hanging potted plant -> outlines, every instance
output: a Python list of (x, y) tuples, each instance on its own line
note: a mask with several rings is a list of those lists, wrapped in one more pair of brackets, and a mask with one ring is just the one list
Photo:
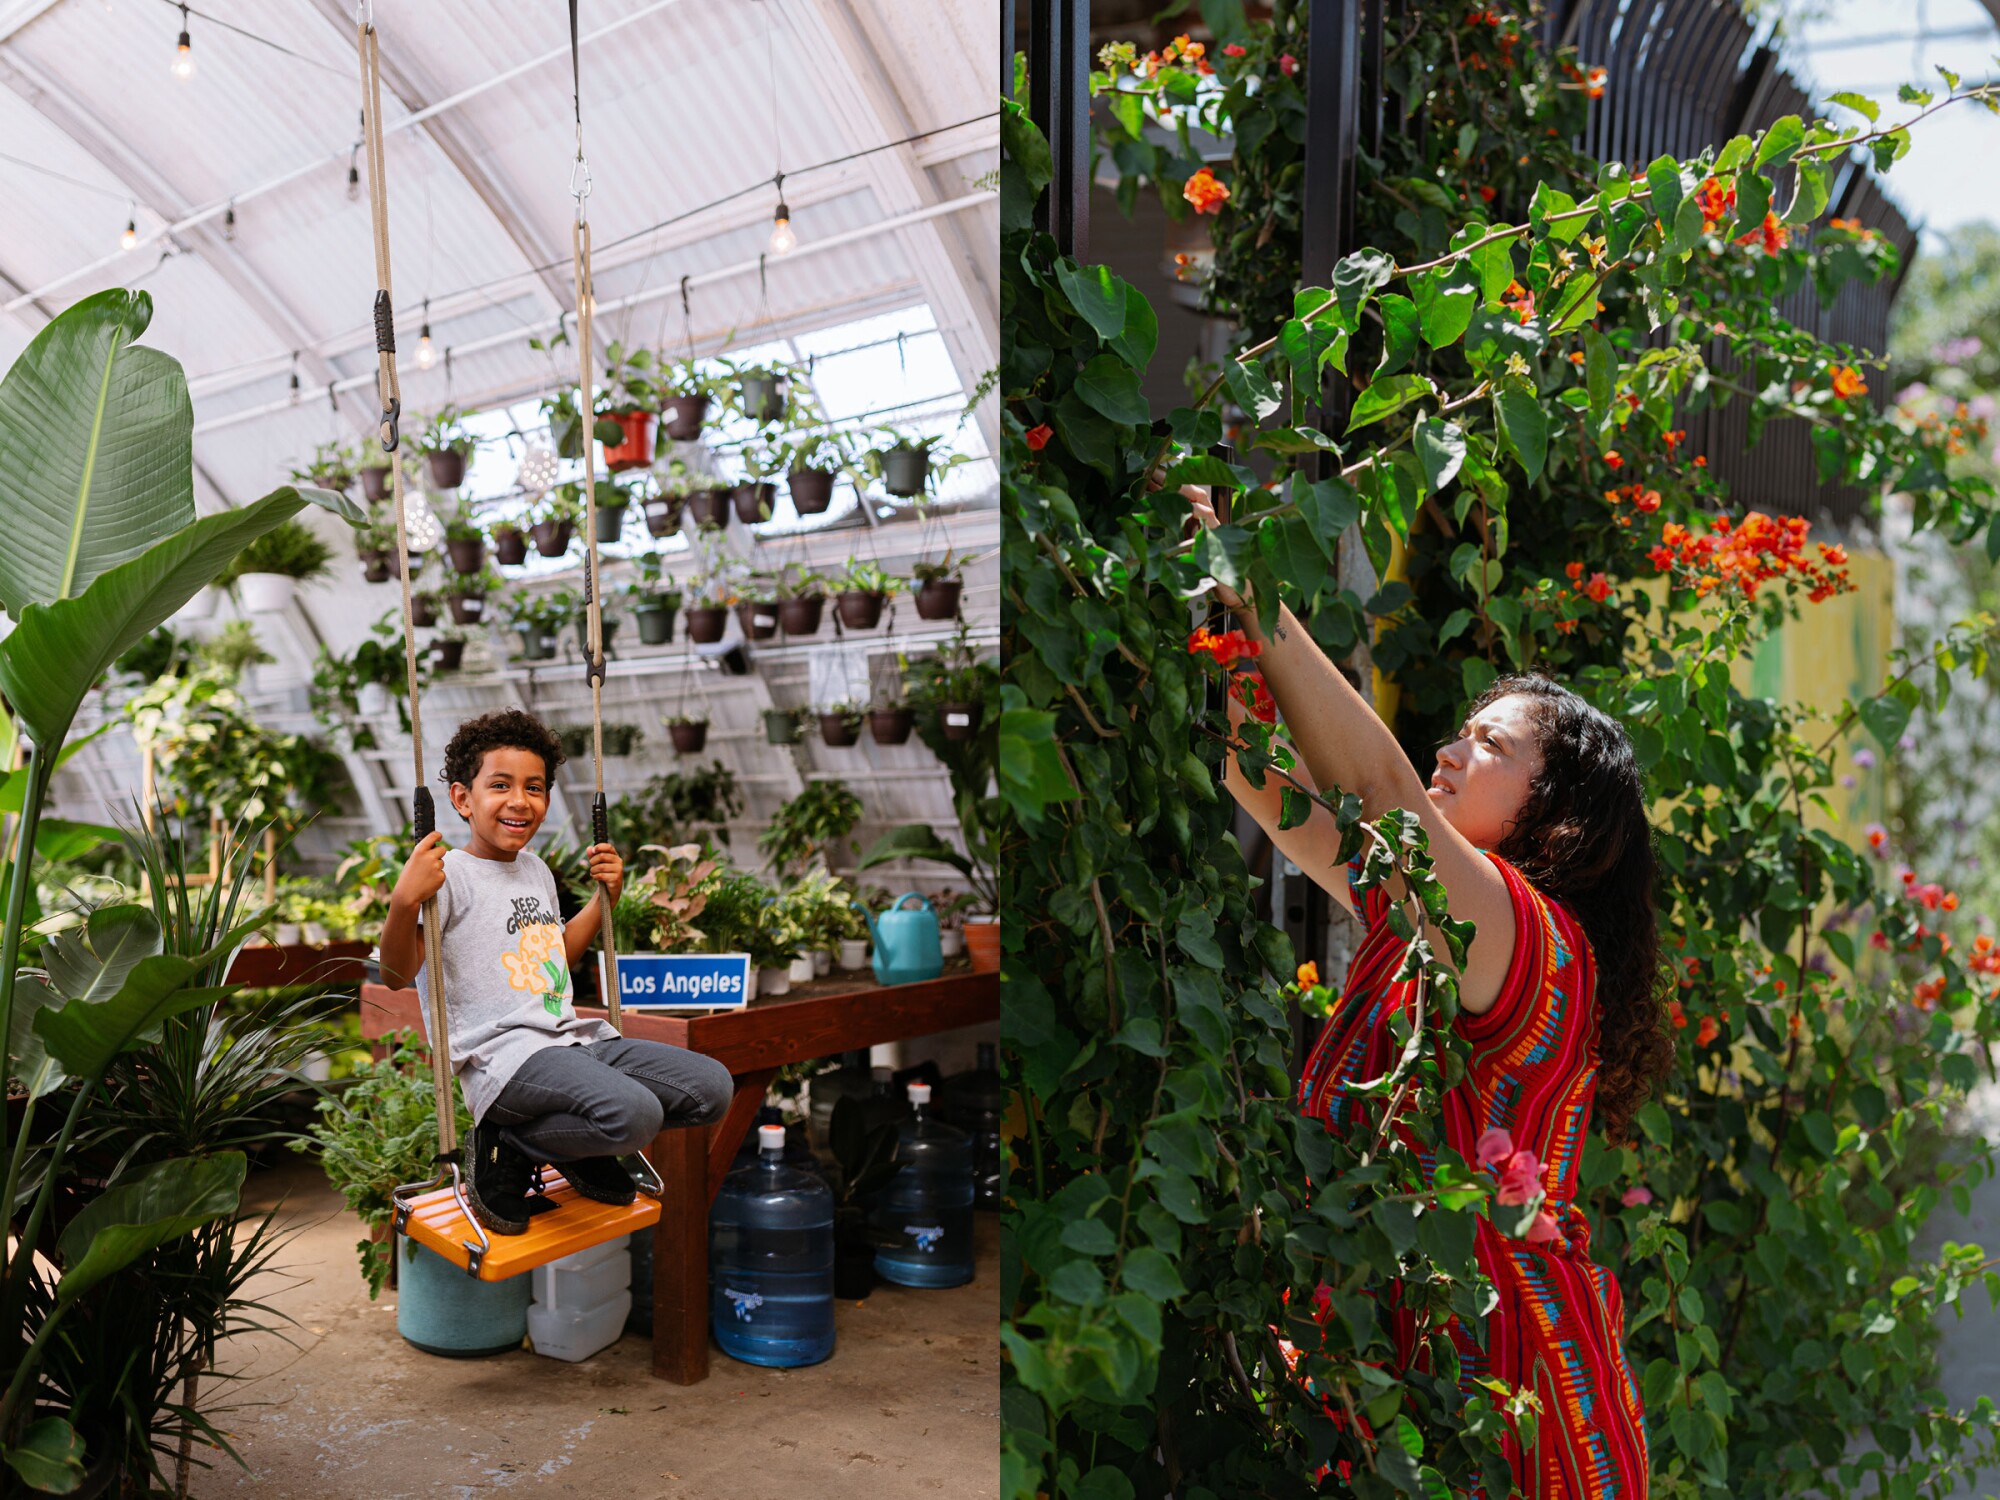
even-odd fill
[(718, 530), (726, 528), (732, 503), (733, 487), (726, 485), (716, 485), (711, 480), (708, 486), (691, 491), (687, 499), (687, 510), (700, 530)]
[(746, 418), (760, 425), (776, 422), (785, 415), (789, 371), (770, 367), (755, 367), (739, 372), (737, 382), (741, 400), (740, 411)]
[(418, 628), (434, 627), (437, 623), (437, 593), (429, 591), (413, 593), (411, 600), (411, 623)]
[(819, 630), (826, 601), (825, 579), (802, 563), (792, 563), (781, 569), (776, 580), (780, 626), (787, 636), (811, 636)]
[(597, 407), (600, 427), (607, 420), (618, 427), (618, 439), (604, 441), (604, 458), (607, 469), (614, 473), (648, 466), (653, 459), (658, 390), (654, 381), (655, 357), (651, 351), (641, 348), (628, 350), (616, 340), (606, 344), (605, 384), (600, 390)]
[(530, 528), (538, 553), (545, 557), (562, 557), (568, 552), (577, 524), (581, 517), (581, 486), (574, 481), (556, 487), (550, 491), (531, 513), (533, 520)]
[(600, 547), (619, 542), (623, 531), (625, 519), (632, 499), (630, 491), (615, 481), (599, 479), (594, 483), (596, 541)]
[(924, 706), (935, 713), (937, 724), (946, 740), (969, 741), (978, 733), (983, 716), (988, 682), (998, 669), (981, 662), (969, 639), (967, 624), (961, 619), (956, 636), (942, 645), (922, 670), (920, 695)]
[(438, 671), (455, 671), (461, 668), (467, 637), (464, 631), (455, 625), (444, 626), (432, 639), (431, 650), (435, 666)]
[(721, 641), (726, 633), (729, 604), (733, 596), (725, 579), (718, 574), (699, 574), (690, 580), (688, 605), (686, 618), (688, 638), (694, 644), (711, 644)]
[(661, 589), (662, 565), (657, 553), (648, 551), (635, 557), (636, 576), (622, 586), (622, 591), (639, 630), (641, 643), (648, 645), (665, 645), (671, 640), (674, 617), (681, 600), (680, 592)]
[(704, 716), (696, 717), (681, 713), (663, 718), (661, 723), (668, 728), (675, 751), (680, 754), (699, 754), (705, 746), (710, 721)]
[(460, 575), (476, 574), (481, 571), (485, 560), (485, 533), (469, 514), (462, 513), (445, 522), (444, 533), (447, 551), (452, 568)]
[[(559, 603), (567, 617), (573, 621), (579, 652), (587, 656), (589, 628), (588, 608), (581, 595), (569, 589), (559, 589), (549, 596), (552, 605)], [(606, 655), (611, 655), (616, 630), (620, 622), (600, 603), (602, 618), (602, 636)]]
[(507, 624), (520, 635), (522, 643), (522, 659), (531, 661), (552, 659), (556, 654), (558, 643), (556, 634), (567, 615), (566, 606), (550, 597), (519, 590), (506, 597)]
[(818, 709), (817, 716), (822, 742), (828, 746), (838, 748), (850, 747), (856, 744), (865, 716), (865, 710), (859, 705), (843, 701)]
[[(571, 387), (540, 399), (540, 413), (549, 426), (552, 446), (560, 458), (580, 459), (584, 456), (578, 390)], [(530, 338), (531, 346), (540, 349), (550, 349), (554, 343), (567, 341), (559, 337), (546, 343)]]
[(527, 561), (527, 536), (513, 520), (494, 523), (491, 534), (496, 562), (503, 566), (521, 566)]
[(312, 460), (305, 467), (292, 469), (289, 476), (296, 483), (330, 490), (345, 494), (354, 480), (359, 457), (354, 450), (339, 438), (317, 446)]
[(638, 725), (625, 722), (614, 722), (603, 725), (603, 741), (606, 756), (629, 757), (643, 741), (643, 732)]
[(644, 501), (642, 511), (648, 533), (655, 538), (669, 537), (680, 530), (682, 513), (691, 494), (711, 486), (708, 476), (695, 474), (683, 460), (674, 457), (656, 469), (657, 492)]
[(305, 523), (292, 518), (263, 533), (238, 553), (216, 581), (230, 588), (247, 613), (279, 613), (291, 603), (297, 584), (327, 577), (334, 554), (332, 547)]
[(881, 481), (890, 495), (906, 498), (924, 495), (930, 476), (930, 449), (936, 438), (908, 436), (891, 428), (881, 433), (879, 445), (869, 451), (865, 459), (868, 471)]
[(802, 736), (802, 717), (797, 709), (773, 709), (762, 712), (767, 742), (773, 745), (788, 745), (800, 743)]
[(788, 486), (796, 512), (802, 516), (824, 513), (830, 506), (835, 482), (852, 463), (848, 439), (838, 431), (817, 431), (800, 436), (786, 446)]
[(915, 728), (915, 715), (900, 693), (880, 695), (871, 705), (868, 717), (871, 734), (876, 743), (884, 745), (899, 745), (908, 741)]
[(376, 518), (355, 528), (354, 539), (364, 581), (371, 583), (384, 583), (391, 577), (391, 560), (396, 544), (393, 527)]
[(836, 613), (841, 625), (853, 629), (869, 629), (878, 624), (890, 594), (902, 586), (904, 581), (886, 572), (875, 561), (853, 558), (837, 585)]
[(474, 574), (453, 574), (447, 577), (442, 588), (454, 623), (461, 626), (482, 624), (487, 617), (487, 598), (504, 587), (504, 582), (492, 568), (483, 568)]
[(754, 442), (746, 445), (741, 452), (747, 476), (745, 481), (735, 486), (733, 496), (737, 518), (746, 525), (771, 521), (775, 508), (776, 485), (767, 477), (780, 469), (782, 462), (780, 453), (772, 446)]
[(752, 574), (747, 581), (741, 598), (735, 607), (745, 637), (754, 641), (769, 639), (777, 633), (780, 622), (778, 607), (778, 591), (775, 579), (771, 575)]
[(440, 490), (454, 490), (462, 485), (467, 463), (476, 449), (476, 439), (460, 425), (463, 414), (458, 408), (448, 405), (439, 410), (424, 427), (415, 440), (416, 451), (424, 457), (433, 487)]
[(963, 588), (962, 574), (966, 560), (962, 555), (956, 559), (948, 549), (943, 558), (936, 562), (917, 562), (912, 569), (912, 589), (919, 618), (934, 621), (955, 619), (958, 615)]
[(358, 469), (364, 499), (372, 504), (379, 504), (390, 499), (392, 488), (390, 480), (391, 465), (387, 456), (376, 452), (360, 463)]
[(662, 395), (660, 407), (662, 427), (667, 437), (676, 442), (692, 442), (700, 437), (705, 418), (718, 397), (727, 397), (733, 390), (733, 383), (725, 378), (719, 379), (690, 359), (661, 364), (660, 376)]

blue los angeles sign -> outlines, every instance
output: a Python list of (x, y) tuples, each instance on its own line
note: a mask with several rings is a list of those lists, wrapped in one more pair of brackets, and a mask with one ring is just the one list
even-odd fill
[[(741, 1009), (747, 1005), (750, 958), (745, 954), (636, 954), (620, 954), (618, 972), (621, 1006), (636, 1010), (698, 1009)], [(599, 985), (604, 983), (603, 955), (599, 954)]]

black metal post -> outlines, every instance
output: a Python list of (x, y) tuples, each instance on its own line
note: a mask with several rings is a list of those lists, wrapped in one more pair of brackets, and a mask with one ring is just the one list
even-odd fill
[(1036, 226), (1054, 236), (1062, 253), (1081, 260), (1087, 253), (1089, 174), (1089, 53), (1088, 0), (1031, 0), (1029, 57), (1030, 115), (1049, 141), (1053, 166), (1052, 182), (1036, 211)]
[[(1307, 116), (1302, 199), (1302, 280), (1306, 285), (1330, 285), (1333, 265), (1353, 247), (1353, 202), (1354, 162), (1359, 143), (1361, 104), (1359, 67), (1362, 45), (1361, 0), (1311, 0), (1307, 49)], [(1349, 403), (1346, 387), (1336, 379), (1321, 386), (1318, 426), (1335, 434), (1343, 424)]]

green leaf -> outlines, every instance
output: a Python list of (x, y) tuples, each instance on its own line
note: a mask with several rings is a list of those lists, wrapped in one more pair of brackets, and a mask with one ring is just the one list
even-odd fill
[(1864, 701), (1858, 708), (1858, 714), (1864, 724), (1886, 752), (1895, 753), (1898, 740), (1909, 723), (1912, 713), (1912, 706), (1893, 696), (1884, 695)]
[(1335, 559), (1335, 544), (1360, 515), (1360, 505), (1354, 490), (1347, 482), (1335, 477), (1306, 484), (1295, 485), (1293, 497), (1315, 540), (1330, 560)]
[(1139, 378), (1135, 371), (1114, 354), (1102, 353), (1090, 360), (1076, 376), (1075, 392), (1084, 403), (1111, 421), (1130, 426), (1147, 426), (1151, 420), (1150, 407), (1143, 394)]
[(1235, 357), (1224, 361), (1223, 372), (1225, 386), (1238, 406), (1255, 421), (1260, 421), (1276, 412), (1282, 403), (1279, 393), (1259, 360), (1243, 361)]
[(1780, 166), (1789, 161), (1804, 142), (1806, 132), (1799, 116), (1787, 115), (1774, 122), (1764, 133), (1758, 145), (1753, 164), (1759, 169)]
[(1099, 1218), (1086, 1216), (1072, 1219), (1064, 1227), (1059, 1240), (1062, 1245), (1083, 1254), (1095, 1256), (1114, 1254), (1117, 1249), (1117, 1239), (1109, 1225)]
[(1357, 398), (1346, 431), (1351, 434), (1360, 428), (1381, 420), (1415, 401), (1434, 394), (1433, 384), (1423, 376), (1410, 374), (1393, 376), (1376, 380)]
[(193, 522), (192, 408), (181, 366), (166, 354), (134, 344), (150, 323), (153, 302), (144, 291), (108, 290), (78, 301), (42, 329), (0, 382), (0, 497), (4, 497), (7, 541), (0, 549), (0, 606), (18, 621), (25, 605), (77, 597), (101, 576), (139, 557), (158, 539)]
[(283, 488), (248, 506), (200, 518), (97, 576), (81, 596), (46, 604), (30, 603), (14, 615), (18, 627), (0, 644), (0, 686), (33, 736), (44, 745), (63, 741), (82, 698), (119, 656), (180, 608), (201, 587), (209, 583), (246, 544), (297, 513), (309, 500), (358, 523), (366, 517), (356, 505), (333, 492)]
[(44, 963), (53, 986), (66, 1000), (107, 1000), (118, 992), (127, 977), (142, 959), (161, 953), (162, 933), (154, 913), (138, 905), (122, 904), (101, 907), (91, 913), (85, 926), (56, 933), (46, 947)]
[(1615, 381), (1616, 355), (1609, 340), (1595, 329), (1584, 333), (1585, 376), (1591, 414), (1601, 419), (1609, 412)]
[(1751, 174), (1742, 174), (1737, 179), (1736, 221), (1731, 232), (1732, 239), (1760, 229), (1770, 206), (1772, 195), (1772, 184), (1768, 178)]
[(1427, 488), (1435, 493), (1456, 476), (1465, 459), (1466, 439), (1463, 430), (1454, 423), (1436, 417), (1426, 417), (1418, 422), (1415, 429), (1413, 446), (1423, 467)]
[(1496, 681), (1499, 674), (1497, 668), (1483, 657), (1467, 656), (1461, 663), (1462, 685), (1467, 702), (1475, 699)]
[[(114, 996), (103, 1000), (68, 1000), (59, 1007), (43, 1008), (33, 1023), (49, 1054), (75, 1079), (96, 1079), (119, 1051), (155, 1038), (166, 1018), (220, 997), (226, 990), (186, 987), (217, 954), (212, 953), (198, 960), (163, 954), (138, 961)], [(243, 931), (231, 935), (240, 942)]]
[(905, 859), (925, 859), (947, 864), (969, 878), (973, 868), (965, 855), (939, 837), (934, 828), (927, 824), (904, 824), (892, 829), (875, 842), (857, 863), (856, 869), (867, 869), (882, 864)]
[(1384, 320), (1385, 334), (1384, 357), (1376, 372), (1378, 379), (1401, 368), (1412, 360), (1418, 347), (1421, 321), (1416, 305), (1408, 298), (1398, 294), (1385, 294), (1379, 299), (1378, 306)]
[(1548, 438), (1548, 418), (1545, 409), (1532, 393), (1507, 388), (1497, 393), (1495, 399), (1496, 416), (1503, 441), (1519, 460), (1530, 483), (1538, 477), (1545, 462)]
[(243, 1152), (230, 1151), (203, 1158), (178, 1158), (156, 1163), (133, 1178), (113, 1186), (86, 1205), (66, 1227), (58, 1242), (66, 1269), (57, 1287), (58, 1300), (69, 1304), (99, 1282), (153, 1248), (236, 1211), (247, 1166)]
[(1352, 331), (1358, 324), (1361, 310), (1374, 290), (1388, 283), (1394, 272), (1394, 259), (1383, 251), (1365, 247), (1341, 259), (1334, 267), (1332, 285), (1345, 327)]
[(37, 1015), (45, 1008), (60, 1008), (66, 1000), (40, 976), (33, 973), (23, 973), (17, 980), (10, 1019), (9, 1074), (25, 1088), (31, 1097), (40, 1098), (66, 1082), (66, 1075), (54, 1058), (50, 1057), (34, 1024)]
[(1650, 213), (1671, 230), (1682, 199), (1683, 191), (1680, 164), (1672, 157), (1663, 155), (1652, 162), (1647, 169), (1646, 178), (1650, 194)]
[(1025, 694), (1011, 683), (1002, 686), (1003, 710), (999, 720), (996, 774), (1000, 792), (1021, 817), (1032, 820), (1039, 817), (1048, 802), (1069, 800), (1077, 794), (1064, 773), (1054, 738), (1055, 713), (1029, 709)]
[(1930, 91), (1921, 89), (1909, 84), (1899, 85), (1898, 98), (1900, 102), (1922, 105), (1929, 105), (1934, 97)]
[(1109, 340), (1109, 347), (1142, 375), (1148, 366), (1158, 344), (1158, 322), (1156, 313), (1145, 296), (1127, 282), (1125, 286), (1125, 318), (1121, 331)]
[(85, 1475), (83, 1440), (63, 1418), (52, 1416), (36, 1421), (24, 1430), (21, 1443), (5, 1450), (5, 1461), (23, 1481), (37, 1490), (52, 1494), (69, 1494), (78, 1489)]
[(1479, 294), (1469, 269), (1459, 268), (1442, 268), (1419, 277), (1414, 287), (1424, 341), (1433, 348), (1447, 347), (1461, 338), (1478, 304)]
[(1282, 832), (1301, 826), (1309, 820), (1315, 805), (1312, 800), (1297, 788), (1285, 784), (1281, 789), (1281, 807), (1279, 827)]
[(1530, 208), (1530, 225), (1546, 238), (1561, 243), (1570, 243), (1583, 234), (1590, 220), (1581, 216), (1552, 225), (1547, 221), (1553, 216), (1573, 212), (1577, 206), (1575, 200), (1568, 194), (1552, 187), (1545, 180), (1538, 183)]
[(1664, 1107), (1656, 1100), (1647, 1103), (1634, 1113), (1633, 1120), (1652, 1144), (1664, 1146), (1670, 1143), (1672, 1128)]
[(1877, 121), (1880, 113), (1879, 106), (1871, 99), (1863, 95), (1849, 91), (1841, 91), (1828, 96), (1827, 102), (1841, 105), (1863, 115), (1871, 124)]
[(1120, 1276), (1122, 1285), (1162, 1303), (1169, 1303), (1187, 1295), (1187, 1290), (1175, 1266), (1161, 1251), (1150, 1246), (1141, 1246), (1130, 1251), (1125, 1257)]
[(1065, 258), (1056, 262), (1056, 277), (1062, 291), (1078, 314), (1107, 342), (1124, 332), (1127, 316), (1127, 284), (1104, 265), (1080, 266)]
[(1793, 202), (1784, 215), (1784, 222), (1792, 224), (1807, 224), (1817, 218), (1828, 205), (1827, 173), (1824, 164), (1817, 159), (1801, 159), (1795, 167), (1797, 183)]

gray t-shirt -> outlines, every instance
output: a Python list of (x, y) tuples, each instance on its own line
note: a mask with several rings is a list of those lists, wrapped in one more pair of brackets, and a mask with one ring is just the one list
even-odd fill
[[(445, 882), (436, 896), (450, 1033), (450, 1060), (475, 1121), (481, 1119), (524, 1060), (545, 1047), (588, 1043), (618, 1036), (605, 1021), (576, 1016), (554, 877), (540, 857), (524, 850), (511, 862), (481, 858), (456, 848), (444, 855)], [(427, 963), (419, 968), (415, 983), (427, 1006)]]

